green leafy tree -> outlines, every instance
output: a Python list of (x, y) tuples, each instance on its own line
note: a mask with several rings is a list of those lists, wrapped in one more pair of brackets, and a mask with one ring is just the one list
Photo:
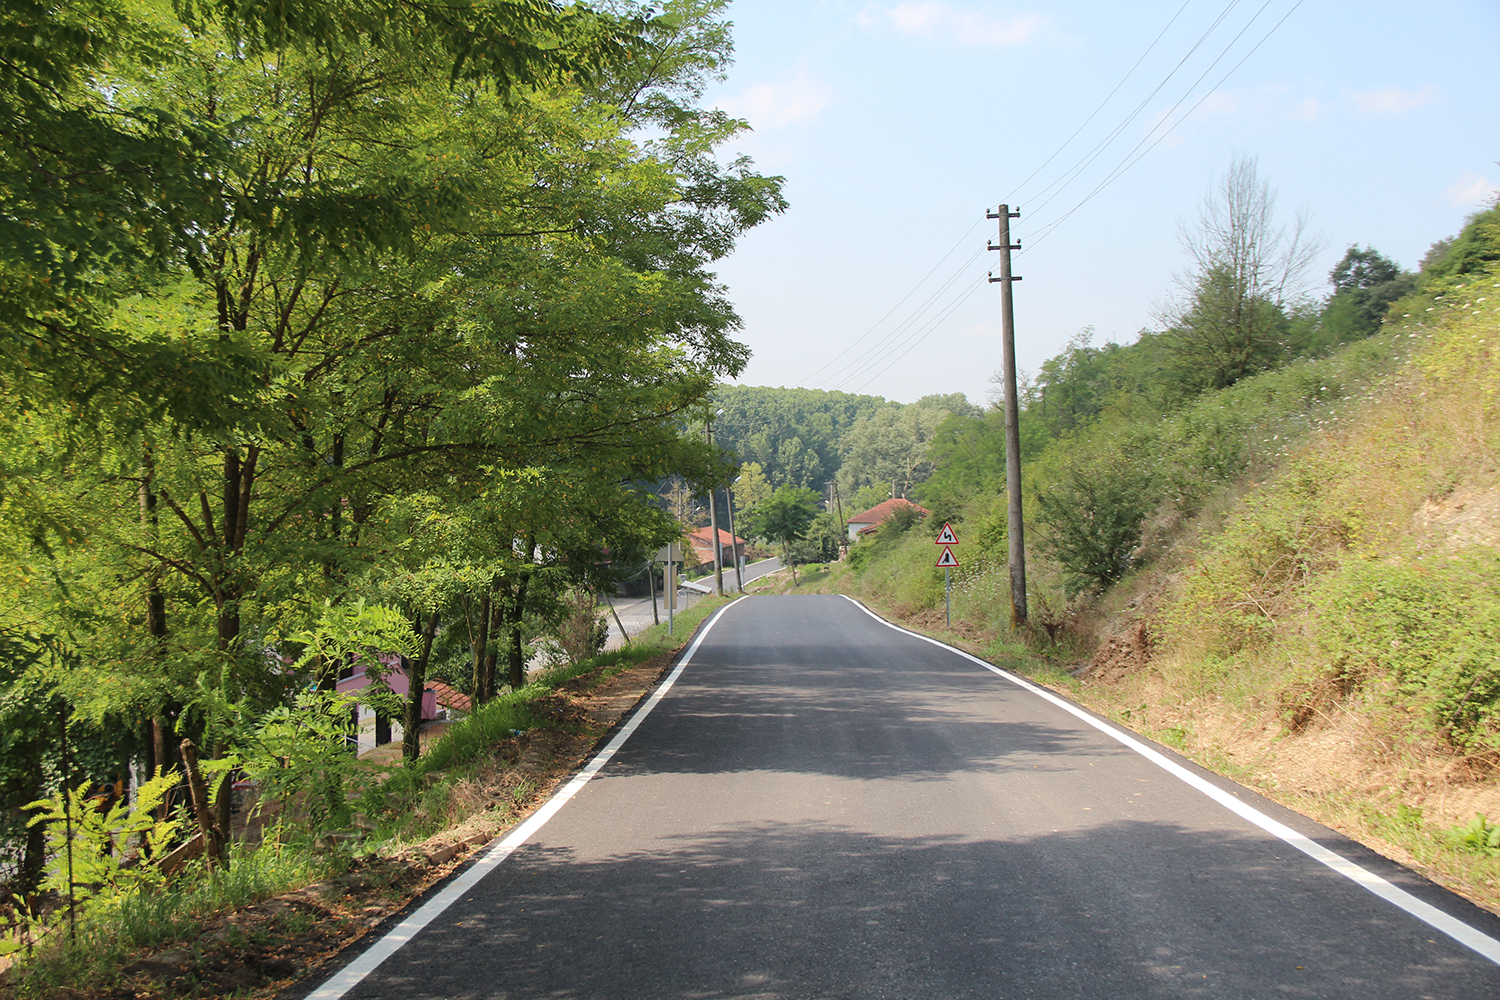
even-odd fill
[[(302, 682), (267, 656), (269, 639), (307, 631), (321, 609), (369, 600), (401, 607), (424, 662), (443, 628), (482, 618), (495, 637), (473, 656), (478, 675), (501, 647), (518, 674), (521, 632), (570, 581), (601, 578), (601, 547), (624, 552), (662, 534), (661, 522), (630, 484), (679, 473), (699, 482), (725, 476), (705, 445), (680, 437), (679, 422), (746, 363), (735, 316), (710, 268), (741, 232), (784, 209), (779, 180), (714, 152), (747, 125), (697, 102), (731, 55), (724, 3), (671, 2), (659, 16), (625, 3), (602, 11), (535, 0), (450, 6), (202, 3), (190, 11), (148, 0), (127, 9), (100, 2), (58, 8), (22, 2), (0, 14), (0, 93), (13, 125), (0, 140), (0, 336), (13, 346), (0, 365), (0, 481), (7, 501), (0, 527), (7, 576), (35, 563), (27, 598), (45, 612), (42, 632), (5, 607), (0, 629), (65, 636), (76, 669), (58, 677), (57, 693), (94, 724), (110, 718), (165, 766), (182, 735), (213, 755)], [(444, 519), (461, 513), (484, 528), (462, 544)], [(307, 663), (326, 687), (340, 662), (330, 653)]]
[(834, 511), (824, 510), (817, 513), (801, 538), (793, 543), (790, 549), (791, 564), (828, 563), (837, 560), (840, 556), (844, 532)]
[(796, 581), (795, 565), (792, 555), (792, 547), (808, 530), (819, 513), (818, 493), (804, 487), (785, 485), (778, 488), (758, 509), (750, 520), (752, 532), (781, 544), (784, 562), (791, 568), (794, 585)]
[(976, 416), (983, 412), (960, 393), (927, 396), (910, 405), (891, 404), (864, 417), (850, 428), (840, 439), (842, 462), (838, 479), (841, 491), (848, 496), (867, 485), (885, 486), (896, 496), (905, 496), (932, 474), (933, 466), (928, 454), (929, 446), (938, 428), (951, 413)]
[(1403, 273), (1397, 264), (1368, 247), (1364, 249), (1351, 245), (1339, 263), (1329, 272), (1334, 293), (1322, 311), (1316, 347), (1329, 346), (1371, 335), (1379, 329), (1390, 304), (1416, 290), (1417, 275)]
[(1259, 175), (1254, 158), (1238, 157), (1204, 200), (1195, 225), (1182, 227), (1180, 239), (1193, 264), (1179, 280), (1182, 295), (1160, 312), (1176, 378), (1190, 392), (1225, 387), (1248, 375), (1277, 366), (1290, 351), (1288, 311), (1304, 296), (1304, 274), (1321, 245), (1306, 235), (1306, 221), (1299, 217), (1289, 229), (1276, 223), (1276, 194)]
[(1437, 279), (1451, 279), (1484, 272), (1500, 260), (1500, 196), (1493, 203), (1469, 217), (1460, 233), (1455, 237), (1434, 243), (1422, 262), (1422, 274)]
[(1042, 540), (1064, 569), (1066, 588), (1070, 594), (1099, 590), (1119, 580), (1131, 567), (1131, 554), (1140, 543), (1144, 519), (1156, 505), (1154, 474), (1136, 449), (1123, 448), (1104, 442), (1062, 458), (1059, 467), (1043, 478), (1034, 491), (1038, 520), (1044, 528)]
[(878, 397), (799, 388), (779, 388), (719, 385), (714, 392), (714, 402), (726, 412), (715, 420), (715, 440), (745, 462), (757, 463), (772, 486), (791, 484), (820, 490), (839, 470), (841, 459), (840, 442), (847, 430), (862, 418), (887, 403)]
[(772, 493), (771, 487), (763, 473), (761, 465), (756, 462), (746, 462), (741, 465), (739, 477), (732, 486), (736, 508), (740, 518), (748, 519)]

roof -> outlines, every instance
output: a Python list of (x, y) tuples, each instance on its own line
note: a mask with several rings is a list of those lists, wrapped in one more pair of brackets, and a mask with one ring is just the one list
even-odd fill
[(878, 525), (890, 517), (899, 509), (906, 507), (915, 508), (922, 517), (929, 516), (932, 512), (903, 498), (891, 498), (847, 520), (849, 524), (857, 524)]
[(470, 711), (472, 706), (472, 700), (470, 696), (459, 691), (444, 682), (431, 681), (424, 685), (426, 689), (434, 692), (438, 704), (451, 709), (466, 712)]
[[(695, 529), (688, 533), (690, 537), (699, 542), (704, 546), (713, 546), (713, 540), (712, 529), (708, 527)], [(729, 547), (733, 545), (744, 545), (745, 541), (720, 528), (718, 529), (719, 543), (722, 547)]]

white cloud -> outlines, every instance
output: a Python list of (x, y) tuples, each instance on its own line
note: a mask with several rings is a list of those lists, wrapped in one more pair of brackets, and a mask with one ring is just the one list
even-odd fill
[(1289, 117), (1298, 120), (1311, 122), (1316, 121), (1323, 117), (1325, 110), (1323, 103), (1317, 98), (1313, 96), (1307, 96), (1289, 112)]
[(720, 109), (731, 115), (746, 118), (754, 129), (772, 129), (811, 121), (831, 102), (831, 95), (827, 86), (811, 78), (805, 70), (799, 70), (794, 76), (780, 81), (757, 84), (738, 94), (719, 99), (716, 103)]
[(1442, 95), (1435, 85), (1428, 84), (1414, 90), (1409, 90), (1395, 86), (1386, 87), (1368, 91), (1358, 91), (1351, 94), (1355, 104), (1360, 111), (1370, 114), (1397, 114), (1437, 102)]
[(872, 3), (859, 13), (857, 20), (862, 27), (890, 27), (903, 34), (927, 37), (941, 36), (965, 45), (1006, 46), (1018, 45), (1030, 40), (1048, 22), (1044, 15), (1031, 13), (1008, 17), (1000, 17), (979, 9), (956, 6), (936, 0), (923, 0), (923, 2), (905, 2), (888, 7)]
[(1446, 190), (1445, 195), (1452, 204), (1461, 208), (1468, 208), (1488, 202), (1500, 192), (1500, 186), (1486, 177), (1473, 172), (1467, 172)]

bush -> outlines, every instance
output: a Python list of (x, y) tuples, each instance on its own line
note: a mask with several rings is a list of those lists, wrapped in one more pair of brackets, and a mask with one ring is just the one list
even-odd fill
[(1460, 747), (1500, 749), (1500, 669), (1495, 658), (1500, 639), (1500, 553), (1474, 550), (1439, 560), (1351, 560), (1319, 584), (1312, 597), (1319, 609), (1319, 638), (1329, 658), (1393, 677), (1401, 696), (1421, 708), (1432, 726)]
[(1069, 595), (1101, 589), (1121, 578), (1130, 567), (1131, 552), (1139, 545), (1144, 518), (1156, 505), (1153, 474), (1142, 462), (1128, 458), (1124, 451), (1111, 449), (1099, 454), (1081, 456), (1065, 464), (1052, 483), (1035, 492), (1039, 522), (1047, 529), (1041, 541), (1064, 568)]
[(565, 659), (568, 664), (576, 665), (602, 652), (607, 644), (609, 632), (608, 621), (599, 611), (597, 597), (591, 592), (580, 588), (571, 592), (562, 599), (564, 615), (555, 627), (555, 633), (544, 642), (550, 652)]

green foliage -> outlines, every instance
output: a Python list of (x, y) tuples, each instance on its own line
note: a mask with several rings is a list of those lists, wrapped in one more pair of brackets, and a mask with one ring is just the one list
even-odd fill
[(274, 706), (260, 718), (250, 738), (240, 743), (231, 759), (259, 789), (262, 802), (279, 801), (286, 804), (297, 797), (307, 814), (307, 831), (314, 836), (346, 824), (349, 817), (347, 795), (358, 766), (350, 747), (353, 734), (352, 709), (356, 699), (325, 691), (308, 691), (297, 694), (293, 704)]
[(738, 519), (747, 523), (757, 509), (772, 494), (772, 489), (759, 462), (747, 461), (742, 464), (739, 477), (731, 486)]
[(793, 542), (789, 549), (791, 562), (798, 565), (833, 562), (839, 558), (842, 545), (847, 536), (845, 527), (841, 525), (835, 512), (826, 510), (818, 512), (809, 525), (803, 537)]
[(56, 997), (72, 990), (117, 986), (120, 967), (138, 959), (140, 951), (175, 942), (194, 942), (208, 919), (339, 872), (347, 863), (347, 855), (309, 846), (289, 847), (273, 839), (254, 849), (237, 842), (230, 845), (230, 864), (206, 871), (198, 867), (195, 878), (180, 878), (157, 890), (118, 896), (116, 905), (94, 909), (78, 922), (76, 947), (70, 947), (68, 933), (53, 933), (43, 940), (33, 959), (10, 972), (19, 997)]
[(1142, 522), (1156, 504), (1156, 478), (1150, 466), (1126, 447), (1105, 447), (1100, 450), (1070, 457), (1047, 485), (1036, 489), (1037, 519), (1046, 529), (1043, 542), (1065, 570), (1069, 594), (1102, 589), (1121, 578), (1131, 567), (1131, 554), (1140, 542)]
[(519, 732), (532, 729), (539, 721), (529, 703), (551, 691), (552, 685), (544, 683), (534, 683), (518, 691), (508, 692), (478, 707), (463, 719), (451, 726), (421, 759), (419, 770), (423, 773), (438, 773), (472, 762), (495, 745)]
[(1318, 350), (1371, 335), (1379, 329), (1391, 304), (1415, 291), (1419, 279), (1413, 274), (1403, 274), (1395, 263), (1367, 246), (1362, 250), (1351, 244), (1342, 260), (1330, 273), (1330, 282), (1336, 291), (1323, 310), (1319, 322), (1319, 328), (1311, 342), (1303, 346), (1303, 350)]
[(125, 2), (24, 3), (0, 11), (0, 192), (0, 395), (0, 579), (8, 596), (0, 607), (0, 699), (9, 805), (38, 798), (55, 777), (44, 723), (64, 713), (99, 735), (100, 769), (141, 752), (143, 722), (157, 726), (168, 749), (191, 737), (216, 775), (241, 758), (313, 804), (313, 827), (337, 823), (346, 778), (318, 747), (341, 742), (341, 707), (291, 695), (312, 677), (325, 686), (352, 657), (400, 654), (418, 674), (437, 651), (492, 681), (498, 652), (520, 674), (527, 641), (562, 612), (559, 597), (575, 587), (598, 590), (673, 529), (639, 484), (678, 474), (696, 483), (728, 479), (725, 461), (681, 426), (749, 356), (712, 268), (744, 231), (785, 209), (780, 182), (717, 150), (749, 125), (701, 104), (706, 82), (720, 78), (733, 50), (722, 0), (560, 6), (544, 0), (443, 6)]
[(1469, 824), (1451, 830), (1448, 835), (1451, 843), (1459, 849), (1473, 852), (1494, 854), (1500, 852), (1500, 826), (1491, 824), (1485, 814), (1478, 814)]
[[(181, 777), (174, 771), (158, 773), (139, 786), (134, 802), (117, 801), (106, 810), (97, 809), (87, 796), (91, 782), (85, 782), (59, 796), (28, 803), (26, 809), (34, 811), (28, 825), (45, 825), (52, 857), (43, 886), (66, 898), (72, 898), (84, 905), (84, 911), (118, 905), (122, 899), (143, 890), (159, 888), (166, 882), (158, 867), (160, 857), (177, 834), (178, 820), (157, 818), (156, 812)], [(133, 851), (133, 864), (126, 865), (127, 851)]]
[(751, 529), (755, 534), (780, 543), (784, 547), (788, 547), (803, 536), (810, 527), (819, 512), (819, 495), (808, 488), (785, 485), (780, 487), (761, 505), (750, 519)]
[(1308, 598), (1321, 609), (1319, 639), (1330, 660), (1352, 664), (1363, 674), (1392, 677), (1400, 694), (1412, 704), (1422, 706), (1432, 729), (1445, 732), (1457, 746), (1500, 748), (1500, 622), (1500, 553), (1472, 551), (1460, 554), (1394, 561), (1387, 559), (1348, 560), (1320, 581)]
[(1444, 284), (1450, 284), (1467, 276), (1474, 277), (1492, 272), (1500, 257), (1500, 198), (1496, 203), (1470, 217), (1457, 238), (1436, 244), (1423, 263), (1423, 276)]
[(928, 395), (909, 405), (891, 404), (864, 415), (849, 428), (839, 441), (841, 460), (838, 477), (839, 488), (846, 495), (853, 495), (864, 486), (889, 488), (892, 496), (905, 497), (932, 475), (933, 465), (928, 453), (937, 429), (952, 415), (978, 417), (982, 412), (959, 393)]
[(1187, 394), (1226, 387), (1249, 375), (1278, 367), (1291, 352), (1292, 317), (1302, 297), (1301, 276), (1319, 247), (1306, 239), (1300, 219), (1290, 234), (1276, 224), (1275, 194), (1258, 173), (1254, 158), (1238, 157), (1205, 199), (1195, 226), (1182, 232), (1182, 242), (1192, 260), (1192, 269), (1181, 279), (1183, 296), (1163, 312), (1165, 342), (1172, 364), (1172, 377)]
[(417, 655), (417, 640), (405, 615), (392, 608), (376, 604), (367, 604), (364, 597), (348, 604), (336, 605), (326, 599), (312, 628), (289, 637), (290, 641), (303, 644), (304, 654), (292, 665), (294, 669), (302, 669), (317, 661), (344, 663), (385, 653), (413, 656)]
[(839, 471), (841, 459), (840, 442), (851, 426), (887, 403), (883, 398), (799, 388), (780, 388), (720, 385), (714, 389), (714, 403), (726, 411), (713, 423), (716, 441), (745, 462), (756, 463), (772, 486), (790, 485), (819, 488)]
[(576, 589), (563, 597), (562, 604), (566, 610), (554, 627), (552, 634), (544, 645), (552, 647), (567, 663), (576, 665), (599, 655), (607, 643), (609, 632), (608, 620), (598, 609), (598, 600), (592, 591)]
[[(1494, 651), (1500, 644), (1500, 559), (1482, 529), (1421, 527), (1431, 519), (1462, 525), (1468, 497), (1494, 488), (1492, 457), (1500, 443), (1492, 427), (1499, 408), (1493, 312), (1485, 310), (1494, 278), (1448, 291), (1418, 320), (1408, 321), (1326, 359), (1247, 380), (1221, 396), (1254, 465), (1278, 414), (1283, 428), (1301, 422), (1317, 446), (1292, 452), (1272, 479), (1249, 495), (1204, 551), (1164, 617), (1170, 642), (1182, 653), (1287, 680), (1272, 696), (1302, 713), (1327, 699), (1362, 697), (1373, 710), (1392, 712), (1403, 727), (1476, 754), (1500, 746), (1500, 680)], [(1343, 398), (1403, 357), (1399, 345), (1417, 340), (1409, 360), (1351, 420), (1332, 420)]]

